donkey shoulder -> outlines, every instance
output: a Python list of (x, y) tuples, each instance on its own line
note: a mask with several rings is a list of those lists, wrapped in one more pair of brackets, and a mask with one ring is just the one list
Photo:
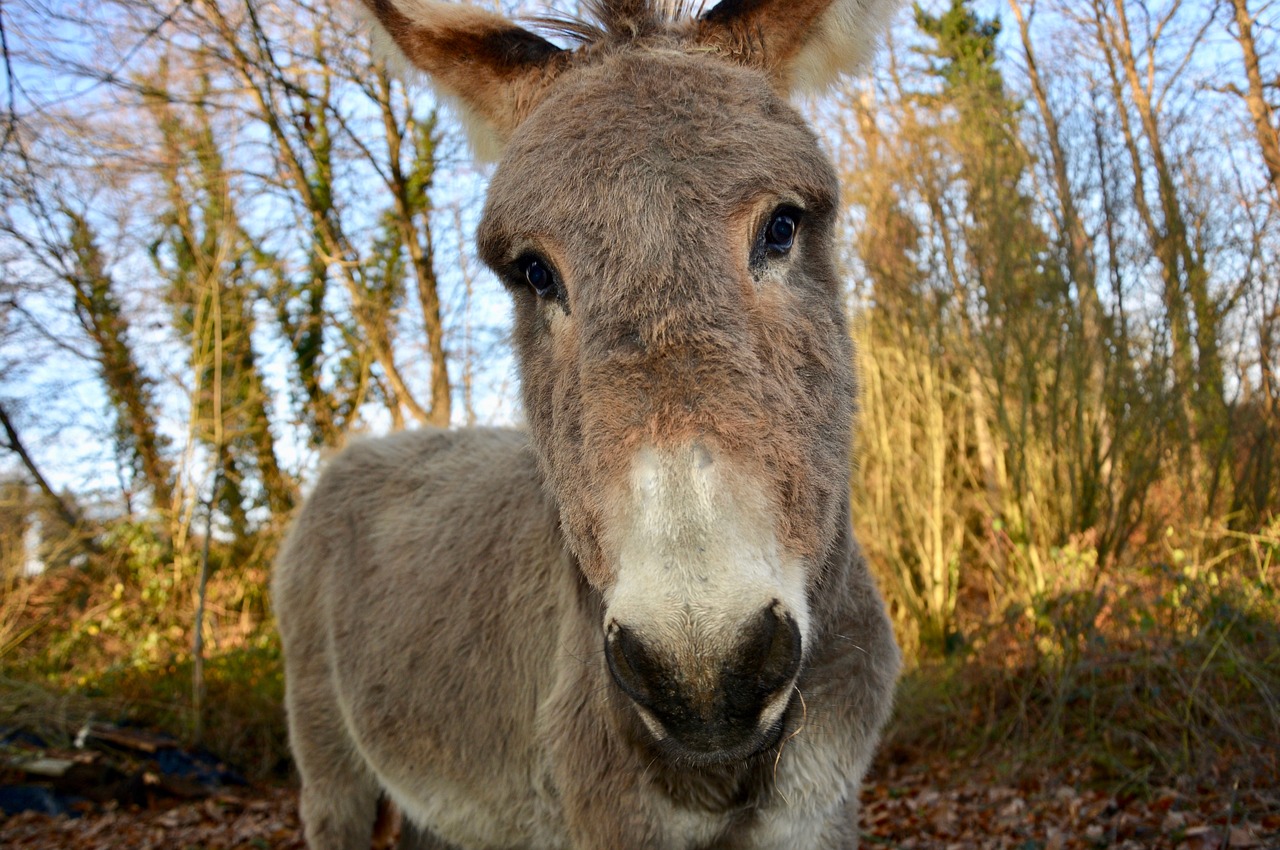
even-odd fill
[[(451, 551), (455, 564), (495, 531), (499, 540), (510, 540), (516, 530), (538, 537), (544, 548), (557, 548), (555, 514), (524, 432), (512, 429), (476, 428), (453, 430), (428, 428), (355, 441), (329, 461), (293, 527), (277, 565), (276, 592), (288, 594), (291, 584), (318, 570), (343, 583), (352, 577), (349, 571), (365, 569), (376, 563), (394, 570), (416, 570), (432, 561), (431, 552)], [(472, 560), (483, 558), (483, 553), (471, 551)]]
[(361, 523), (429, 506), (433, 522), (451, 504), (482, 507), (494, 497), (505, 501), (510, 493), (537, 498), (541, 486), (535, 462), (524, 433), (514, 429), (480, 428), (449, 430), (426, 428), (355, 441), (328, 463), (304, 512), (316, 517), (355, 516)]

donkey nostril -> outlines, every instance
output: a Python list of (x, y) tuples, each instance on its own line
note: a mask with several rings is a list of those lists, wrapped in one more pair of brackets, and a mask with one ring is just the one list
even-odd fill
[(782, 610), (780, 603), (775, 602), (762, 613), (744, 649), (744, 673), (754, 673), (756, 685), (762, 696), (766, 696), (789, 684), (799, 670), (802, 657), (802, 638), (797, 624), (790, 614)]
[(610, 625), (606, 638), (605, 655), (611, 675), (626, 694), (642, 706), (651, 707), (655, 704), (654, 684), (660, 682), (663, 671), (632, 630), (613, 621)]

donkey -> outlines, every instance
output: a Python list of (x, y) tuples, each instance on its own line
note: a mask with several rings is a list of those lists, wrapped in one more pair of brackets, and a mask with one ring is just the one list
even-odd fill
[(498, 159), (478, 233), (479, 253), (510, 290), (527, 430), (425, 430), (355, 443), (329, 463), (282, 550), (272, 588), (285, 652), (290, 739), (302, 780), (301, 812), (313, 850), (367, 849), (380, 799), (391, 801), (406, 817), (405, 842), (428, 848), (570, 848), (577, 850), (855, 848), (858, 788), (889, 710), (900, 659), (883, 603), (851, 531), (849, 497), (855, 385), (850, 338), (832, 248), (839, 190), (832, 166), (787, 96), (859, 67), (886, 25), (897, 0), (724, 0), (696, 18), (678, 2), (596, 0), (581, 20), (544, 21), (575, 45), (566, 50), (488, 10), (428, 0), (364, 0), (391, 47), (460, 106), (477, 148)]

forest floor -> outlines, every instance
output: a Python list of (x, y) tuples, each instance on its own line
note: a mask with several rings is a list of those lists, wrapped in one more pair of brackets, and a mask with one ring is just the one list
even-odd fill
[[(1280, 592), (1280, 559), (1272, 548), (1253, 575), (1233, 574), (1220, 564), (1193, 576), (1158, 565), (1111, 587), (1047, 597), (1032, 607), (999, 612), (971, 630), (953, 656), (912, 667), (899, 684), (895, 714), (862, 791), (863, 849), (1137, 850), (1280, 850)], [(4, 850), (277, 850), (303, 847), (282, 707), (284, 673), (275, 638), (228, 647), (208, 659), (202, 733), (191, 735), (190, 660), (123, 664), (139, 636), (122, 625), (110, 644), (80, 627), (101, 607), (102, 586), (67, 573), (47, 580), (43, 596), (30, 595), (12, 634), (36, 636), (0, 647), (0, 813), (0, 848)], [(27, 794), (27, 804), (7, 805), (5, 794)], [(204, 741), (207, 750), (186, 747), (187, 738)], [(122, 610), (146, 609), (114, 600)]]
[[(1280, 849), (1280, 790), (1217, 786), (1203, 783), (1182, 789), (1162, 788), (1136, 797), (1087, 788), (1087, 784), (1047, 777), (1003, 785), (987, 766), (965, 766), (939, 758), (935, 764), (877, 765), (863, 790), (863, 848), (1090, 850), (1094, 848), (1167, 848), (1173, 850)], [(24, 813), (0, 819), (0, 846), (10, 850), (233, 850), (290, 850), (303, 847), (295, 789), (271, 786), (222, 793), (197, 801), (99, 809), (73, 817)]]

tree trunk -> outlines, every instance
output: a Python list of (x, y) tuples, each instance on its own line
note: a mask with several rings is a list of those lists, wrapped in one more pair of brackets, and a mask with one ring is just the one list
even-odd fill
[[(443, 339), (444, 334), (437, 278), (433, 263), (432, 229), (430, 221), (431, 203), (428, 191), (434, 166), (434, 145), (425, 152), (415, 149), (414, 171), (425, 172), (419, 180), (412, 182), (404, 172), (402, 165), (403, 148), (408, 134), (411, 142), (416, 129), (412, 124), (403, 129), (398, 122), (391, 100), (391, 83), (385, 71), (378, 74), (377, 96), (388, 146), (388, 182), (396, 204), (396, 224), (400, 239), (409, 256), (418, 294), (431, 362), (431, 402), (427, 422), (445, 428), (451, 420), (451, 388)], [(427, 162), (417, 161), (425, 155)]]
[[(1183, 459), (1191, 465), (1188, 471), (1197, 484), (1190, 489), (1199, 494), (1206, 470), (1202, 453), (1201, 409), (1197, 403), (1197, 378), (1196, 351), (1188, 302), (1188, 278), (1194, 265), (1174, 181), (1164, 153), (1163, 142), (1147, 89), (1142, 84), (1132, 47), (1123, 0), (1113, 0), (1118, 20), (1113, 20), (1103, 0), (1093, 0), (1095, 39), (1103, 57), (1131, 169), (1134, 205), (1145, 228), (1155, 256), (1160, 265), (1164, 305), (1169, 328), (1173, 376), (1181, 420), (1180, 444), (1186, 447)], [(1148, 166), (1155, 170), (1161, 219), (1147, 201), (1146, 178)], [(1139, 136), (1132, 123), (1126, 89), (1134, 104), (1142, 131), (1150, 149), (1151, 164), (1144, 157)]]
[(1270, 180), (1275, 202), (1280, 203), (1280, 131), (1277, 127), (1271, 105), (1266, 99), (1253, 32), (1254, 19), (1247, 8), (1247, 0), (1231, 0), (1238, 30), (1236, 38), (1242, 52), (1248, 85), (1248, 89), (1244, 96), (1250, 112), (1256, 136)]
[(1082, 529), (1094, 524), (1097, 515), (1096, 494), (1110, 475), (1112, 427), (1107, 411), (1106, 387), (1108, 320), (1097, 291), (1097, 268), (1091, 241), (1087, 233), (1070, 180), (1069, 162), (1059, 122), (1049, 103), (1047, 86), (1041, 74), (1030, 32), (1030, 15), (1024, 12), (1022, 0), (1010, 0), (1010, 5), (1017, 20), (1033, 96), (1044, 125), (1051, 158), (1050, 167), (1058, 200), (1061, 232), (1067, 268), (1079, 298), (1081, 343), (1079, 351), (1085, 362), (1072, 364), (1076, 368), (1083, 367), (1084, 384), (1075, 405), (1080, 441), (1078, 458), (1085, 480), (1081, 482), (1082, 504), (1076, 511)]
[(64, 211), (71, 224), (70, 249), (74, 265), (66, 280), (73, 293), (76, 314), (95, 348), (95, 357), (116, 416), (119, 439), (118, 452), (135, 457), (152, 496), (153, 508), (165, 517), (171, 517), (178, 507), (174, 502), (174, 478), (172, 466), (163, 453), (164, 441), (158, 432), (150, 382), (138, 366), (129, 340), (130, 326), (115, 295), (115, 283), (108, 272), (88, 222), (76, 213)]

